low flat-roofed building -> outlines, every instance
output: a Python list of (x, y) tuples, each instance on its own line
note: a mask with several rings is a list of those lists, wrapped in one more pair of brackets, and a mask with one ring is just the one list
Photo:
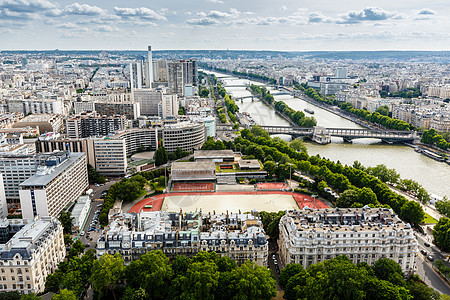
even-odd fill
[(200, 161), (211, 160), (215, 162), (234, 162), (235, 160), (235, 155), (233, 151), (231, 150), (195, 150), (194, 153), (194, 160), (196, 161)]
[(216, 170), (214, 161), (202, 161), (200, 162), (173, 162), (171, 169), (171, 181), (185, 181), (208, 180), (216, 180), (215, 170)]
[(259, 161), (256, 159), (242, 160), (241, 158), (238, 163), (240, 169), (243, 170), (257, 170), (261, 169), (261, 165)]
[(291, 263), (297, 263), (306, 268), (313, 264), (334, 258), (340, 255), (345, 255), (355, 264), (363, 262), (371, 265), (381, 258), (390, 258), (400, 265), (404, 273), (413, 272), (415, 265), (418, 248), (418, 244), (411, 226), (400, 220), (398, 216), (394, 214), (392, 210), (383, 208), (370, 208), (366, 206), (362, 208), (350, 208), (318, 209), (290, 210), (280, 219), (279, 227), (280, 233), (278, 242), (280, 258), (284, 265)]
[(0, 269), (2, 276), (0, 283), (1, 291), (6, 292), (16, 291), (23, 294), (36, 293), (40, 293), (44, 291), (47, 276), (55, 271), (59, 263), (64, 259), (66, 254), (63, 235), (63, 229), (59, 221), (53, 217), (37, 217), (33, 219), (5, 219), (0, 221), (0, 231), (2, 235), (2, 240), (0, 246)]
[(71, 215), (73, 219), (73, 230), (77, 231), (81, 231), (83, 227), (82, 227), (88, 215), (91, 202), (89, 195), (84, 195), (79, 197), (75, 205), (72, 210)]
[(32, 114), (13, 124), (12, 128), (35, 127), (39, 127), (39, 132), (41, 133), (50, 132), (54, 132), (59, 133), (63, 126), (62, 118), (61, 115), (49, 114)]

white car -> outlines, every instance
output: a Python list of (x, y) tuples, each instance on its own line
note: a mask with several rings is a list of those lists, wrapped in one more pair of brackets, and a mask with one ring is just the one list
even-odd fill
[(80, 236), (84, 236), (85, 234), (85, 232), (83, 230), (80, 234)]

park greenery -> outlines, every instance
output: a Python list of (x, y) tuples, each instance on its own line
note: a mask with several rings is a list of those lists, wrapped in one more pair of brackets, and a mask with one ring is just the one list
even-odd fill
[[(389, 129), (400, 130), (415, 130), (416, 128), (409, 123), (398, 119), (392, 118), (387, 115), (383, 115), (378, 110), (372, 113), (368, 110), (364, 108), (362, 109), (357, 109), (353, 108), (352, 104), (348, 103), (349, 102), (346, 102), (339, 104), (339, 107), (344, 110), (366, 120), (373, 123), (379, 124)], [(384, 113), (383, 109), (381, 112)]]
[(389, 92), (382, 90), (379, 92), (381, 97), (383, 98), (390, 97), (404, 98), (408, 99), (415, 98), (422, 96), (422, 94), (419, 88), (408, 88), (406, 89), (401, 91), (393, 92)]
[(443, 136), (437, 132), (436, 131), (435, 129), (431, 129), (429, 130), (425, 130), (422, 135), (421, 140), (422, 143), (431, 145), (435, 145), (441, 149), (446, 150), (450, 148), (450, 143), (445, 140)]
[(266, 88), (260, 86), (254, 85), (250, 86), (253, 94), (260, 95), (261, 98), (271, 105), (274, 105), (275, 110), (289, 118), (297, 125), (301, 127), (313, 127), (317, 125), (317, 123), (314, 117), (306, 117), (302, 111), (296, 111), (288, 106), (287, 104), (282, 101), (275, 101), (274, 98)]
[(202, 98), (206, 98), (208, 97), (210, 92), (208, 88), (204, 88), (200, 86), (199, 89), (199, 96)]
[(447, 266), (442, 260), (438, 259), (432, 264), (439, 270), (439, 271), (442, 275), (446, 277), (449, 282), (450, 280), (450, 267)]
[(377, 261), (371, 266), (364, 262), (356, 264), (352, 263), (346, 256), (338, 256), (338, 257), (315, 264), (305, 270), (301, 264), (289, 264), (281, 272), (279, 279), (279, 286), (285, 290), (284, 298), (288, 300), (304, 299), (308, 300), (337, 299), (355, 299), (400, 300), (422, 300), (430, 299), (434, 300), (445, 299), (440, 297), (439, 293), (429, 287), (415, 275), (406, 280), (404, 279), (401, 267), (393, 260), (386, 258), (382, 258)]
[(450, 201), (447, 196), (444, 196), (442, 200), (437, 201), (435, 204), (435, 206), (439, 213), (445, 216), (450, 218)]
[(441, 249), (442, 251), (449, 252), (450, 250), (450, 219), (446, 217), (441, 217), (438, 222), (433, 228), (433, 236), (435, 245)]
[(154, 155), (155, 163), (156, 166), (159, 166), (165, 164), (169, 161), (169, 155), (167, 151), (160, 141), (160, 145), (156, 151)]
[(178, 115), (185, 115), (185, 110), (184, 106), (181, 106), (178, 111)]
[(131, 202), (144, 195), (145, 195), (145, 186), (147, 183), (147, 179), (140, 174), (136, 174), (130, 178), (121, 180), (121, 181), (114, 184), (110, 187), (104, 200), (103, 206), (99, 216), (99, 221), (100, 225), (104, 226), (108, 224), (108, 214), (109, 210), (113, 207), (115, 202), (118, 201)]
[(95, 251), (89, 250), (81, 257), (76, 256), (60, 263), (54, 274), (48, 276), (46, 287), (46, 291), (58, 293), (63, 293), (63, 290), (70, 291), (78, 298), (82, 295), (87, 286), (92, 285), (97, 299), (228, 299), (270, 299), (276, 295), (276, 282), (267, 268), (258, 266), (253, 262), (248, 261), (238, 267), (234, 261), (226, 256), (221, 257), (214, 252), (200, 252), (191, 258), (179, 255), (171, 261), (160, 250), (148, 252), (132, 262), (128, 266), (124, 266), (124, 261), (118, 253), (114, 255), (106, 254), (99, 259), (95, 259)]

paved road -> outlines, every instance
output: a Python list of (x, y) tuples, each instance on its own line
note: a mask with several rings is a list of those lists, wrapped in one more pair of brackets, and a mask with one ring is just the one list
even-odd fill
[(419, 254), (416, 265), (417, 265), (417, 273), (425, 283), (441, 293), (445, 294), (450, 295), (450, 288), (435, 272), (431, 267), (431, 263), (424, 258), (421, 254)]

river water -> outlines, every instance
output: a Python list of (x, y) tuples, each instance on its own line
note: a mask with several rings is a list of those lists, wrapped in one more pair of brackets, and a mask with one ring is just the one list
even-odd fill
[[(359, 161), (366, 166), (373, 166), (384, 163), (388, 168), (395, 168), (402, 178), (412, 179), (418, 182), (431, 193), (441, 196), (446, 195), (450, 198), (450, 166), (442, 162), (438, 162), (419, 153), (414, 152), (413, 148), (403, 145), (386, 145), (375, 139), (367, 139), (355, 140), (351, 143), (345, 143), (339, 138), (332, 138), (332, 143), (327, 145), (320, 145), (310, 142), (306, 143), (309, 154), (314, 155), (318, 154), (334, 161), (339, 161), (344, 164), (352, 165), (355, 160)], [(297, 98), (287, 95), (274, 95), (276, 101), (284, 101), (287, 105), (296, 110), (303, 110), (307, 108), (314, 110), (314, 116), (319, 126), (341, 128), (362, 128), (362, 127), (346, 119)], [(257, 100), (246, 99), (237, 102), (241, 112), (248, 112), (259, 125), (270, 125), (289, 126), (288, 122), (276, 114), (272, 108)], [(242, 85), (250, 83), (261, 85), (260, 83), (234, 77), (227, 77), (222, 79), (226, 83), (225, 87), (228, 92), (235, 97), (251, 96), (251, 93), (244, 87), (227, 87), (227, 85)], [(218, 77), (225, 76), (219, 73), (213, 73)]]

